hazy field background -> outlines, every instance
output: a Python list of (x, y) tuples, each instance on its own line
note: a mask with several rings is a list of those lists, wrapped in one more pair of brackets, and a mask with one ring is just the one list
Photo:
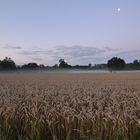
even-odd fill
[(0, 73), (0, 138), (3, 140), (139, 140), (140, 136), (140, 72), (118, 73), (73, 73), (40, 73), (28, 72), (26, 73), (15, 73), (11, 74), (5, 73)]

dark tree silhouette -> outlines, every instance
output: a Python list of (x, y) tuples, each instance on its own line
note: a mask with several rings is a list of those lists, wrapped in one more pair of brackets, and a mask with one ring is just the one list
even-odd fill
[(92, 64), (91, 64), (88, 65), (90, 69), (92, 66)]
[(51, 67), (57, 69), (58, 68), (58, 64), (56, 64)]
[(115, 57), (111, 58), (113, 59), (108, 60), (107, 65), (110, 70), (120, 70), (124, 69), (126, 63), (125, 62), (123, 59)]
[(133, 65), (135, 66), (139, 66), (140, 64), (140, 63), (137, 59), (133, 61)]
[(0, 69), (3, 70), (12, 70), (16, 69), (16, 65), (14, 61), (10, 58), (8, 57), (4, 57), (6, 58), (1, 61), (0, 62)]
[(22, 67), (22, 69), (35, 69), (39, 67), (38, 64), (34, 63), (27, 63), (29, 64), (24, 64)]
[(39, 68), (44, 69), (45, 67), (45, 65), (44, 64), (40, 64), (39, 67)]
[(71, 68), (72, 66), (68, 64), (66, 64), (68, 63), (63, 60), (65, 59), (60, 59), (59, 62), (59, 68)]

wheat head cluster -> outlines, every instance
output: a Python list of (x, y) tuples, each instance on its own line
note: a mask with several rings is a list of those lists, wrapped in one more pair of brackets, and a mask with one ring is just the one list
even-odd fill
[(0, 74), (0, 140), (140, 140), (140, 73), (126, 73), (86, 74), (26, 74)]

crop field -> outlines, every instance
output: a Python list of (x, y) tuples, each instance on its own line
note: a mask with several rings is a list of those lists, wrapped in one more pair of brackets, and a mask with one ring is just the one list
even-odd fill
[(56, 74), (32, 73), (8, 74), (0, 74), (0, 140), (140, 140), (140, 73), (118, 73), (84, 74)]

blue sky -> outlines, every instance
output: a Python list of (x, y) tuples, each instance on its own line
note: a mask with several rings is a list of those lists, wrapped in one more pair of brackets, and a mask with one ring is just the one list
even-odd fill
[[(128, 62), (133, 61), (133, 59), (140, 59), (140, 0), (0, 0), (0, 59), (2, 59), (6, 56), (12, 57), (17, 64), (22, 64), (30, 62), (36, 62), (40, 64), (43, 63), (47, 65), (52, 65), (59, 62), (57, 61), (61, 58), (64, 58), (68, 63), (73, 64), (104, 63), (113, 56), (117, 56), (123, 58)], [(120, 11), (117, 9), (120, 8)]]

